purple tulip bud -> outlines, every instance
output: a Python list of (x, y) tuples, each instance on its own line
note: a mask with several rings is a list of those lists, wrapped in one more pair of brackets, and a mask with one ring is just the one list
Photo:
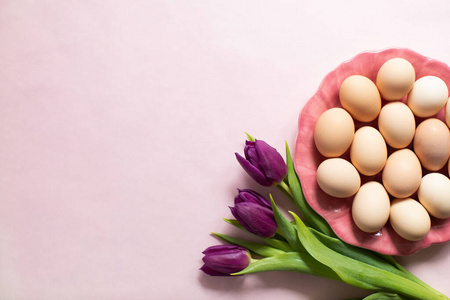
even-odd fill
[(264, 206), (271, 210), (272, 210), (272, 206), (270, 202), (264, 197), (258, 193), (250, 189), (238, 189), (238, 194), (234, 199), (234, 204), (236, 204), (244, 202), (250, 202), (258, 204), (262, 206)]
[(277, 150), (261, 140), (256, 140), (254, 141), (246, 141), (246, 145), (244, 149), (245, 158), (236, 153), (236, 158), (243, 168), (255, 181), (264, 186), (271, 186), (280, 182), (283, 180), (287, 173), (287, 167), (281, 155), (277, 151)]
[(246, 268), (250, 264), (251, 258), (250, 252), (246, 249), (242, 247), (234, 245), (215, 245), (217, 246), (212, 246), (203, 251), (204, 256), (203, 259), (204, 264), (200, 270), (211, 276), (226, 276), (240, 271)]
[(275, 235), (277, 229), (277, 225), (275, 221), (274, 216), (270, 202), (255, 191), (245, 189), (247, 190), (240, 190), (234, 201), (235, 206), (230, 208), (231, 212), (236, 219), (247, 231), (264, 238), (269, 238)]

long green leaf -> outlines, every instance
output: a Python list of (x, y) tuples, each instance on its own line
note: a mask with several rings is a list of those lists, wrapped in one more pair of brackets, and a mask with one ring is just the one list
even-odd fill
[(403, 297), (402, 297), (397, 294), (387, 293), (379, 292), (370, 295), (364, 298), (363, 300), (407, 300), (407, 298)]
[(237, 245), (244, 247), (253, 252), (264, 257), (276, 256), (277, 255), (285, 253), (284, 251), (275, 248), (259, 243), (245, 240), (232, 237), (224, 234), (216, 233), (211, 233), (229, 243)]
[(406, 275), (404, 271), (397, 269), (396, 265), (391, 263), (391, 260), (386, 260), (384, 256), (372, 251), (354, 246), (348, 244), (337, 238), (330, 237), (312, 228), (309, 229), (319, 241), (327, 247), (339, 253), (348, 257), (382, 269), (396, 274), (402, 276)]
[(294, 252), (290, 252), (253, 261), (247, 268), (232, 275), (240, 275), (260, 272), (273, 271), (293, 271), (340, 281), (340, 279), (333, 270), (319, 262), (306, 252), (302, 253)]
[(295, 250), (300, 251), (306, 251), (298, 239), (298, 235), (296, 229), (284, 216), (280, 211), (276, 205), (273, 199), (272, 195), (270, 195), (270, 199), (272, 204), (272, 208), (274, 215), (275, 220), (277, 224), (278, 230), (281, 234)]
[(388, 293), (382, 292), (377, 292), (363, 298), (356, 298), (346, 299), (349, 300), (407, 300), (410, 298), (406, 298), (397, 294)]
[[(274, 238), (262, 238), (253, 234), (252, 235), (257, 237), (259, 238), (267, 244), (275, 248), (288, 252), (294, 251), (294, 250), (290, 245), (290, 244), (284, 241)], [(244, 231), (248, 232), (239, 222), (239, 221), (232, 219), (228, 219), (224, 218), (224, 221)]]
[(295, 204), (302, 214), (307, 224), (319, 231), (329, 236), (335, 236), (333, 231), (326, 221), (311, 208), (305, 199), (301, 185), (300, 181), (295, 171), (294, 165), (291, 154), (289, 148), (287, 141), (286, 144), (286, 162), (288, 171), (287, 176), (289, 186), (294, 204)]
[(285, 252), (293, 252), (294, 250), (289, 243), (273, 238), (261, 238), (263, 241), (272, 247), (279, 249)]
[(435, 299), (449, 299), (443, 295), (437, 293), (403, 277), (357, 260), (348, 257), (330, 249), (320, 242), (306, 226), (296, 214), (292, 213), (296, 222), (299, 236), (306, 249), (315, 259), (333, 269), (343, 281), (354, 286), (381, 292), (397, 293), (417, 300), (426, 299), (430, 300)]
[(327, 236), (310, 227), (311, 231), (323, 244), (339, 253), (351, 258), (358, 260), (393, 273), (402, 276), (427, 288), (432, 288), (402, 266), (396, 262), (392, 256), (382, 254), (372, 251), (354, 246), (348, 244), (337, 238)]
[(400, 264), (391, 256), (386, 255), (382, 255), (380, 254), (384, 259), (397, 267), (397, 269), (398, 269), (403, 272), (404, 275), (402, 275), (406, 278), (434, 291), (436, 293), (440, 293), (432, 287), (427, 284), (410, 272)]

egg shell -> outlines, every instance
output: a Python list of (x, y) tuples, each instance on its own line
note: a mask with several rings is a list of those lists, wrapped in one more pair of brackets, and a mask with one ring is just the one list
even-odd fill
[(411, 196), (419, 188), (422, 177), (422, 170), (420, 162), (414, 152), (409, 149), (400, 149), (389, 155), (382, 173), (382, 182), (388, 193), (394, 197), (399, 198), (405, 198)]
[(434, 76), (427, 76), (420, 78), (415, 82), (413, 87), (407, 98), (407, 104), (411, 109), (416, 116), (421, 117), (430, 117), (438, 113), (445, 105), (448, 99), (448, 89), (446, 84), (443, 80), (438, 77)]
[(319, 187), (327, 194), (333, 197), (340, 198), (344, 198), (352, 196), (358, 191), (361, 181), (359, 174), (354, 166), (346, 160), (341, 158), (330, 158), (323, 161), (317, 168), (316, 177)]
[(375, 181), (371, 181), (362, 185), (355, 196), (352, 205), (352, 216), (354, 221), (358, 228), (365, 232), (371, 233), (379, 231), (385, 225), (388, 220), (390, 211), (390, 201), (389, 196), (384, 187), (379, 183)]
[(429, 173), (422, 178), (421, 184), (418, 190), (418, 198), (420, 202), (430, 214), (434, 217), (441, 219), (445, 219), (450, 217), (450, 179), (446, 176), (440, 173)]
[(350, 157), (352, 163), (360, 173), (369, 176), (379, 173), (383, 168), (387, 159), (387, 147), (384, 138), (378, 130), (370, 126), (363, 126), (356, 131), (354, 137), (350, 150)]
[(352, 116), (355, 119), (362, 122), (369, 122), (374, 120), (378, 115), (381, 108), (381, 97), (375, 83), (365, 76), (359, 75), (353, 75), (346, 78), (342, 83), (339, 90), (339, 97), (342, 107), (348, 111)]
[(447, 126), (449, 126), (450, 128), (450, 104), (448, 99), (447, 101), (445, 111), (445, 119)]
[(377, 86), (383, 99), (392, 101), (393, 100), (399, 100), (406, 96), (410, 91), (414, 85), (415, 79), (415, 72), (414, 68), (410, 62), (405, 59), (401, 58), (394, 58), (385, 62), (380, 68), (377, 74), (376, 83)]
[(398, 149), (407, 147), (412, 141), (414, 137), (416, 126), (414, 115), (408, 106), (402, 102), (390, 102), (382, 107), (378, 119), (378, 127), (387, 144), (392, 147)]
[(355, 131), (355, 127), (354, 122), (350, 114), (345, 110), (341, 108), (331, 108), (322, 113), (315, 124), (314, 133), (314, 142), (319, 152), (326, 157), (337, 157), (342, 155), (351, 145)]
[(431, 118), (425, 120), (418, 125), (415, 133), (413, 145), (414, 147), (414, 151), (418, 157), (423, 167), (432, 171), (436, 171), (444, 167), (448, 160), (450, 155), (450, 133), (449, 129), (444, 122), (436, 118)]
[(417, 201), (411, 198), (407, 198), (405, 199), (394, 199), (391, 204), (389, 221), (395, 232), (405, 239), (411, 241), (418, 241), (424, 238), (430, 230), (431, 224), (430, 216), (424, 207)]

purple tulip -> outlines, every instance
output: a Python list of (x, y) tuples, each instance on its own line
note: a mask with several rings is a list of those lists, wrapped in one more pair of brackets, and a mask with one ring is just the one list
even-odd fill
[(251, 258), (250, 252), (246, 249), (242, 247), (234, 245), (215, 245), (217, 246), (212, 246), (203, 251), (204, 256), (203, 259), (204, 264), (200, 270), (211, 276), (226, 276), (240, 271), (246, 268), (250, 264)]
[(282, 156), (278, 153), (276, 149), (272, 147), (262, 140), (256, 140), (254, 141), (246, 141), (246, 145), (244, 149), (245, 158), (236, 153), (236, 158), (243, 168), (255, 181), (264, 186), (272, 186), (282, 181), (287, 173), (287, 168)]
[(235, 206), (230, 208), (231, 212), (236, 219), (247, 231), (264, 238), (269, 238), (275, 235), (277, 229), (277, 225), (275, 221), (274, 216), (270, 202), (262, 196), (256, 192), (251, 190), (246, 189), (244, 190), (240, 190), (234, 201)]

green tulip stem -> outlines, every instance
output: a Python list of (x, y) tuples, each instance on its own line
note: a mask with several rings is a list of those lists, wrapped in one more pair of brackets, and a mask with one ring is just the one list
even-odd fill
[(292, 192), (290, 188), (286, 183), (287, 182), (281, 181), (277, 186), (280, 190), (286, 194), (287, 194), (292, 200), (293, 196)]

